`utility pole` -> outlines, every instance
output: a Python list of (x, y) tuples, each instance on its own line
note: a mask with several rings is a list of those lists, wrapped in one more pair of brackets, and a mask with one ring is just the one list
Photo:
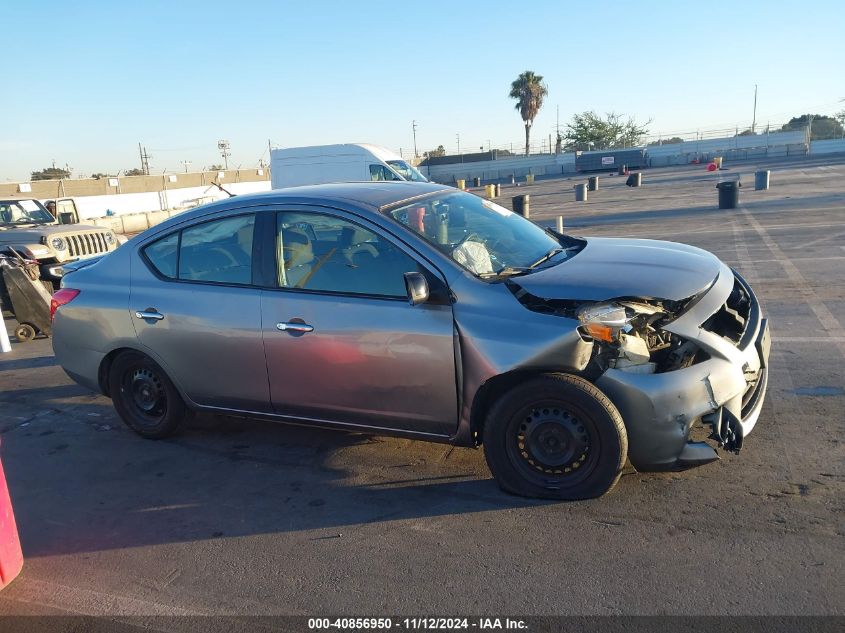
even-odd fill
[(457, 152), (460, 156), (461, 153), (460, 146), (460, 134), (458, 133), (456, 134), (457, 144)]
[(141, 168), (142, 174), (146, 175), (150, 175), (149, 159), (152, 158), (148, 155), (145, 147), (143, 147), (139, 141), (139, 152), (141, 163)]
[(224, 159), (224, 168), (228, 171), (228, 157), (232, 154), (229, 152), (230, 144), (228, 140), (219, 140), (217, 145), (219, 150), (221, 151), (221, 155)]
[(180, 161), (183, 165), (186, 173), (188, 173), (188, 167), (193, 163), (191, 162), (193, 161), (184, 160)]
[(559, 104), (556, 107), (556, 123), (555, 130), (556, 128), (555, 143), (555, 155), (561, 151), (561, 140), (559, 118)]
[(412, 123), (413, 136), (414, 144), (414, 157), (417, 158), (418, 156), (416, 137), (417, 124), (415, 120), (413, 120)]
[(751, 129), (752, 134), (755, 134), (756, 120), (757, 95), (757, 84), (755, 84), (754, 99), (753, 117)]

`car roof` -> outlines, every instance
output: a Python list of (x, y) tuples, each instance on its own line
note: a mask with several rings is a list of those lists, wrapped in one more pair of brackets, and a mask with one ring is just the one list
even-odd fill
[(454, 191), (451, 187), (434, 183), (384, 181), (382, 182), (360, 182), (314, 185), (292, 187), (264, 192), (240, 195), (200, 206), (178, 214), (155, 228), (167, 228), (172, 225), (220, 211), (243, 207), (278, 204), (304, 204), (345, 208), (351, 206), (373, 212), (424, 196), (439, 192)]
[(341, 203), (351, 203), (376, 210), (436, 192), (448, 190), (449, 187), (435, 183), (429, 183), (398, 181), (368, 181), (364, 182), (355, 182), (300, 186), (241, 196), (237, 196), (238, 203), (252, 199), (265, 203), (297, 201), (307, 199), (322, 204)]

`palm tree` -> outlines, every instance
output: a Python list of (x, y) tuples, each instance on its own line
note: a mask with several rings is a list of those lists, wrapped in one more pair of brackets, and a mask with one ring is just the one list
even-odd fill
[(543, 77), (536, 74), (532, 71), (524, 71), (511, 85), (510, 97), (517, 100), (515, 107), (520, 113), (525, 125), (525, 155), (529, 154), (530, 129), (537, 114), (542, 106), (544, 98), (548, 93), (547, 88), (543, 81)]

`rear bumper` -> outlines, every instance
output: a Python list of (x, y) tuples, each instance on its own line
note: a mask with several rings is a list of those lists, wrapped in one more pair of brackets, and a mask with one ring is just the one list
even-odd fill
[[(711, 355), (709, 359), (686, 368), (659, 374), (636, 374), (610, 368), (596, 381), (596, 385), (615, 403), (623, 418), (629, 439), (629, 459), (636, 468), (644, 470), (660, 470), (704, 464), (719, 458), (714, 446), (738, 452), (745, 438), (756, 425), (765, 399), (768, 377), (769, 334), (767, 321), (761, 317), (756, 299), (751, 295), (753, 303), (752, 315), (747, 326), (747, 333), (738, 346), (712, 333), (700, 330), (695, 340)], [(690, 441), (690, 431), (699, 422), (709, 430), (711, 443)]]

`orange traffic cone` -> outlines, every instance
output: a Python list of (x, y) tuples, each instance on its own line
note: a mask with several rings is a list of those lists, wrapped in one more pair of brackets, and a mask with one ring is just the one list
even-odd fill
[(23, 557), (10, 497), (2, 466), (2, 461), (0, 461), (0, 589), (8, 585), (21, 571), (23, 564)]

